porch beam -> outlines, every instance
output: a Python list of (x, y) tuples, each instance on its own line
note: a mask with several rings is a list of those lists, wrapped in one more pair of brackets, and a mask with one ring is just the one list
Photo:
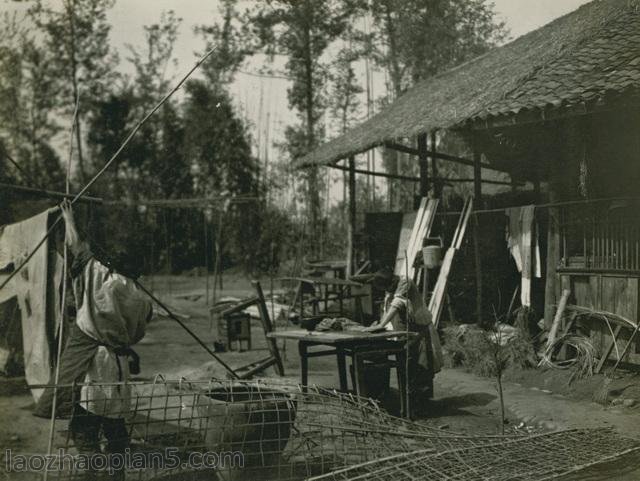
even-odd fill
[(386, 142), (385, 141), (384, 146), (393, 150), (394, 150), (411, 155), (418, 156), (419, 154), (418, 149), (398, 143), (394, 142)]
[[(355, 168), (353, 173), (400, 180), (416, 182), (420, 181), (420, 177), (402, 175), (364, 169)], [(524, 182), (517, 182), (501, 181), (486, 179), (482, 179), (482, 183), (486, 184), (510, 186), (514, 185), (524, 185)], [(455, 183), (475, 182), (473, 178), (440, 178), (439, 180), (440, 184)], [(330, 165), (329, 167), (342, 171), (349, 172), (350, 170), (348, 166), (336, 165)]]
[[(418, 182), (420, 180), (419, 177), (412, 176), (408, 176), (383, 172), (364, 169), (354, 168), (352, 172), (359, 174), (368, 175), (376, 177), (382, 177), (386, 178), (402, 180)], [(350, 172), (351, 170), (349, 166), (336, 165), (330, 165), (329, 167), (339, 170), (343, 171)]]
[[(470, 166), (474, 166), (474, 161), (469, 159), (464, 158), (444, 153), (437, 152), (432, 149), (426, 151), (429, 156), (436, 159), (449, 161), (460, 164)], [(388, 148), (412, 155), (419, 156), (419, 150), (396, 142), (385, 142), (384, 146)], [(486, 163), (481, 163), (482, 168), (488, 169), (500, 172), (508, 172), (508, 171)]]

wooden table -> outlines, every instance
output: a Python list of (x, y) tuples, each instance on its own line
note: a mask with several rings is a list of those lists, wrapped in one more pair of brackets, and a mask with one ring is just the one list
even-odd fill
[(334, 277), (341, 278), (345, 278), (347, 264), (345, 260), (334, 260), (332, 261), (317, 261), (307, 262), (305, 267), (313, 271), (318, 272), (332, 272), (334, 275)]
[[(280, 280), (297, 282), (299, 286), (297, 296), (299, 296), (300, 302), (301, 316), (304, 316), (304, 294), (301, 285), (306, 284), (313, 286), (315, 292), (316, 286), (320, 291), (321, 296), (318, 301), (324, 301), (324, 312), (327, 313), (330, 299), (330, 294), (336, 294), (335, 300), (339, 302), (339, 314), (342, 315), (344, 311), (343, 301), (354, 297), (358, 303), (361, 296), (352, 296), (350, 289), (353, 287), (362, 287), (362, 284), (346, 279), (335, 277), (283, 277), (278, 279)], [(316, 304), (313, 304), (313, 315), (318, 314)]]
[[(308, 383), (308, 358), (335, 355), (337, 360), (340, 388), (342, 392), (347, 392), (348, 388), (346, 366), (346, 355), (351, 356), (354, 367), (355, 384), (354, 389), (359, 396), (363, 390), (362, 365), (365, 357), (372, 355), (393, 355), (396, 361), (391, 364), (396, 369), (400, 394), (401, 414), (407, 416), (406, 381), (406, 360), (405, 349), (407, 333), (402, 331), (387, 331), (376, 333), (357, 331), (327, 331), (323, 332), (302, 330), (288, 330), (268, 333), (268, 338), (287, 339), (298, 341), (301, 371), (301, 384), (305, 387)], [(308, 348), (316, 346), (326, 346), (330, 349), (314, 350)], [(416, 337), (416, 333), (408, 333), (410, 337)]]

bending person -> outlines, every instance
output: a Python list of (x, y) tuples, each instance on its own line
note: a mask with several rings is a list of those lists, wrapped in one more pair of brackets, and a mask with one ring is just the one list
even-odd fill
[(390, 269), (382, 269), (373, 275), (372, 283), (375, 289), (385, 291), (384, 309), (382, 318), (367, 329), (373, 331), (385, 328), (390, 324), (395, 331), (408, 331), (420, 334), (417, 338), (409, 342), (409, 367), (408, 378), (410, 403), (412, 414), (419, 414), (426, 406), (427, 402), (433, 395), (433, 380), (436, 373), (440, 371), (442, 364), (442, 355), (440, 342), (436, 329), (432, 322), (432, 317), (414, 281), (403, 276), (396, 276)]
[[(130, 393), (126, 383), (129, 373), (129, 357), (134, 359), (134, 370), (138, 369), (137, 356), (130, 348), (144, 337), (146, 325), (152, 316), (152, 304), (136, 286), (132, 279), (115, 271), (105, 263), (98, 260), (90, 250), (88, 244), (79, 238), (70, 204), (66, 203), (61, 206), (65, 224), (66, 244), (72, 260), (70, 271), (72, 282), (75, 310), (75, 320), (68, 331), (66, 343), (60, 358), (57, 395), (56, 416), (71, 415), (69, 429), (79, 451), (99, 451), (101, 432), (106, 439), (107, 451), (112, 453), (123, 452), (128, 444), (127, 433), (124, 422), (130, 408)], [(34, 414), (43, 417), (51, 417), (54, 389), (47, 389), (39, 399)], [(68, 385), (83, 384), (75, 393)]]

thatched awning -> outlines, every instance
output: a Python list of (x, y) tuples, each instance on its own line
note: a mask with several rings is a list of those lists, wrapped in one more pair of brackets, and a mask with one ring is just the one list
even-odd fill
[(640, 0), (596, 0), (577, 10), (484, 55), (437, 76), (418, 83), (389, 106), (368, 120), (296, 161), (298, 166), (329, 164), (396, 139), (408, 138), (437, 129), (461, 128), (467, 123), (499, 116), (516, 116), (525, 111), (556, 109), (580, 105), (594, 105), (605, 102), (609, 95), (640, 91)]

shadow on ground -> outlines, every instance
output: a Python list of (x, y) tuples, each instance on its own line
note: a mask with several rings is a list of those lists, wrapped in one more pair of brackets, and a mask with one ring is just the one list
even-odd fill
[(464, 408), (479, 407), (486, 406), (498, 397), (485, 393), (473, 393), (457, 396), (452, 396), (429, 401), (429, 407), (427, 417), (455, 416), (460, 415), (474, 415), (470, 411)]

